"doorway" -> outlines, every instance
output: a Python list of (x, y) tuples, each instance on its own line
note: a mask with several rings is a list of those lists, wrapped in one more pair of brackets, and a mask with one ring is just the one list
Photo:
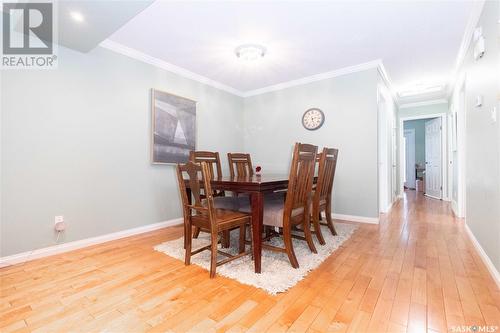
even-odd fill
[(400, 118), (400, 145), (401, 149), (400, 152), (402, 159), (400, 164), (401, 186), (401, 192), (405, 189), (412, 190), (432, 198), (439, 199), (446, 199), (447, 195), (444, 190), (445, 189), (447, 170), (445, 163), (446, 157), (446, 126), (444, 126), (446, 119), (446, 114), (437, 114), (433, 115), (428, 115)]

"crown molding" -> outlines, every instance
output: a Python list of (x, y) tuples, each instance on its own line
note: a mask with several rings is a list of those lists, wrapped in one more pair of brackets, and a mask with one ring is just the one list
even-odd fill
[(486, 0), (478, 0), (473, 2), (473, 7), (470, 14), (463, 37), (461, 43), (455, 62), (455, 65), (448, 86), (447, 97), (450, 97), (455, 87), (459, 70), (463, 63), (466, 55), (471, 43), (474, 31), (477, 25), (481, 15), (485, 1)]
[(448, 102), (446, 99), (442, 98), (438, 99), (419, 102), (409, 103), (402, 104), (398, 107), (401, 108), (399, 109), (404, 108), (419, 107), (424, 106), (442, 104), (448, 104)]
[(99, 46), (134, 59), (144, 62), (186, 78), (202, 83), (238, 96), (243, 97), (243, 92), (240, 91), (234, 88), (216, 81), (190, 71), (181, 67), (172, 64), (160, 59), (153, 57), (142, 52), (119, 43), (107, 39), (99, 44)]
[(292, 87), (306, 84), (340, 76), (379, 67), (380, 60), (372, 61), (342, 68), (335, 70), (321, 73), (309, 76), (294, 80), (288, 81), (265, 87), (249, 91), (243, 92), (243, 97), (247, 97), (254, 96), (266, 93), (280, 90)]
[(146, 54), (142, 52), (119, 43), (107, 39), (99, 44), (99, 46), (112, 51), (165, 70), (186, 78), (202, 83), (227, 92), (240, 97), (249, 97), (283, 89), (341, 76), (374, 68), (378, 70), (387, 86), (396, 104), (398, 104), (397, 95), (396, 95), (381, 59), (378, 59), (363, 63), (313, 75), (294, 80), (288, 81), (257, 89), (244, 92), (237, 89), (195, 73), (183, 68)]

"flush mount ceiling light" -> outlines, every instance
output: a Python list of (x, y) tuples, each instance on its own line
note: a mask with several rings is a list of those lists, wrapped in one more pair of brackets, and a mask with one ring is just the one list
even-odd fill
[(85, 19), (83, 15), (80, 12), (76, 11), (71, 11), (70, 13), (70, 17), (75, 21), (79, 23), (83, 22)]
[(246, 44), (238, 46), (235, 50), (235, 53), (238, 58), (243, 60), (246, 61), (255, 61), (263, 57), (265, 57), (264, 56), (266, 52), (266, 48), (260, 45), (254, 44)]

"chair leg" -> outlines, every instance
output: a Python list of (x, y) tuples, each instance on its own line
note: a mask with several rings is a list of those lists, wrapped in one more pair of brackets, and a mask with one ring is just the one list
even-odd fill
[(326, 205), (326, 212), (325, 212), (327, 224), (332, 234), (332, 235), (336, 236), (337, 234), (336, 230), (335, 230), (331, 216), (332, 215), (331, 208), (331, 202), (329, 201)]
[(198, 237), (200, 233), (200, 228), (196, 227), (195, 226), (193, 234), (193, 238), (198, 238)]
[(184, 221), (184, 249), (186, 249), (187, 239), (189, 236), (190, 238), (192, 234), (191, 231), (188, 230), (188, 225), (185, 219)]
[(299, 265), (296, 256), (294, 252), (291, 234), (291, 229), (289, 228), (283, 228), (283, 236), (285, 248), (285, 250), (287, 254), (291, 264), (293, 268), (299, 268)]
[(267, 226), (264, 226), (265, 232), (265, 238), (269, 238), (271, 235), (271, 227)]
[(249, 231), (250, 239), (250, 248), (251, 258), (252, 262), (254, 260), (253, 249), (254, 246), (252, 232), (252, 223), (249, 223), (248, 227)]
[(230, 230), (225, 230), (224, 232), (223, 230), (222, 243), (222, 247), (225, 248), (229, 248), (230, 246)]
[(210, 278), (214, 278), (216, 274), (217, 258), (218, 233), (211, 233), (211, 255), (210, 274)]
[(310, 249), (313, 253), (317, 253), (312, 237), (311, 231), (311, 227), (310, 223), (309, 218), (305, 217), (304, 219), (303, 226), (305, 238), (307, 242)]
[(246, 225), (243, 225), (239, 227), (239, 252), (240, 254), (244, 252), (245, 252), (245, 243), (246, 229)]
[(191, 254), (192, 246), (192, 235), (191, 231), (192, 227), (190, 222), (189, 221), (185, 223), (185, 242), (184, 240), (185, 246), (185, 265), (190, 265)]
[[(313, 226), (314, 228), (315, 234), (318, 240), (321, 245), (325, 245), (326, 243), (323, 237), (321, 230), (320, 224), (316, 214), (313, 214), (312, 219)], [(318, 215), (320, 215), (319, 213)]]

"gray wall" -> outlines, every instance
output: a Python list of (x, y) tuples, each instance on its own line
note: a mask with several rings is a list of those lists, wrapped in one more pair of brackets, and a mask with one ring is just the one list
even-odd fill
[(415, 162), (424, 165), (425, 163), (425, 124), (427, 121), (427, 119), (423, 119), (419, 120), (410, 120), (404, 122), (404, 129), (415, 129)]
[[(491, 120), (490, 113), (494, 106), (500, 112), (498, 96), (499, 82), (499, 65), (500, 52), (498, 31), (499, 1), (486, 1), (478, 24), (482, 29), (485, 40), (486, 54), (476, 62), (473, 58), (472, 44), (465, 57), (465, 61), (460, 70), (460, 75), (465, 73), (466, 117), (466, 156), (466, 223), (496, 267), (500, 272), (500, 119), (495, 122)], [(483, 96), (483, 106), (479, 108), (474, 107), (477, 94)]]
[(56, 242), (53, 227), (55, 215), (64, 215), (68, 228), (61, 241), (73, 241), (176, 218), (181, 216), (177, 184), (173, 165), (150, 165), (150, 88), (156, 88), (198, 101), (197, 116), (198, 149), (215, 149), (222, 152), (243, 150), (243, 107), (241, 98), (100, 48), (85, 55), (59, 47), (59, 68), (55, 70), (26, 70), (2, 71), (1, 130), (1, 174), (2, 178), (1, 257), (52, 245)]
[[(334, 188), (334, 213), (371, 217), (378, 217), (377, 154), (377, 88), (378, 76), (377, 69), (373, 69), (321, 81), (246, 98), (244, 102), (245, 128), (245, 150), (252, 154), (253, 163), (262, 165), (264, 171), (279, 172), (288, 172), (294, 142), (305, 142), (314, 144), (320, 147), (327, 146), (339, 148), (339, 158)], [(304, 111), (312, 107), (318, 107), (325, 113), (326, 119), (323, 127), (315, 131), (309, 131), (303, 128), (301, 121)]]

